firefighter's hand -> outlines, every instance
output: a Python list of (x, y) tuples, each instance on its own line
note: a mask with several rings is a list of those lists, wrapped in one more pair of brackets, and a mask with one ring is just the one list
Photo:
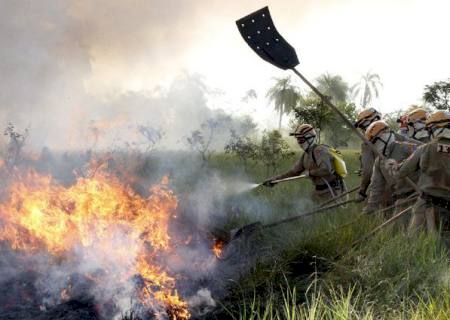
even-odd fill
[(277, 184), (275, 183), (274, 183), (272, 179), (268, 179), (266, 180), (261, 184), (267, 187), (270, 187), (271, 188), (275, 186)]
[(389, 172), (393, 172), (398, 171), (399, 167), (399, 164), (396, 160), (392, 159), (387, 159), (385, 162), (385, 167)]
[(355, 201), (359, 203), (364, 201), (367, 197), (368, 196), (364, 193), (366, 192), (360, 191), (359, 191), (356, 196)]

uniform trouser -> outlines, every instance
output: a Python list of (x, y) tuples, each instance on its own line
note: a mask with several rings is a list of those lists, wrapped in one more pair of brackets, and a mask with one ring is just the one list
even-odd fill
[(422, 225), (426, 224), (427, 230), (432, 233), (437, 232), (436, 221), (436, 213), (438, 209), (435, 205), (429, 204), (423, 199), (419, 198), (416, 202), (413, 209), (413, 213), (411, 221), (409, 225), (409, 229), (413, 231), (419, 229)]
[(330, 199), (344, 192), (342, 188), (340, 186), (338, 187), (332, 187), (331, 190), (328, 188), (324, 190), (316, 190), (312, 193), (311, 197), (313, 201), (319, 204), (329, 200)]

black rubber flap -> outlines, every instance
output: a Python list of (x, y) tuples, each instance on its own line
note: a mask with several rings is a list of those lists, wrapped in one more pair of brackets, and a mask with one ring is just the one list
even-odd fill
[(261, 58), (274, 65), (284, 70), (292, 68), (298, 65), (299, 61), (295, 50), (279, 33), (276, 29), (272, 20), (268, 7), (265, 7), (236, 21), (239, 31), (246, 42)]

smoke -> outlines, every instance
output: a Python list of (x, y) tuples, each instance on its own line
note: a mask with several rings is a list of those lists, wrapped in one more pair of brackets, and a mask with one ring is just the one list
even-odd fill
[[(104, 149), (123, 147), (129, 145), (145, 147), (146, 139), (138, 131), (140, 125), (150, 126), (164, 133), (161, 145), (173, 149), (185, 148), (184, 138), (210, 117), (225, 117), (220, 111), (212, 111), (209, 107), (209, 96), (216, 94), (204, 82), (200, 76), (173, 70), (173, 66), (181, 66), (178, 59), (189, 52), (191, 40), (196, 38), (203, 20), (199, 18), (198, 3), (194, 1), (151, 1), (135, 0), (124, 2), (102, 0), (97, 2), (66, 0), (56, 2), (49, 0), (37, 1), (27, 0), (22, 1), (4, 0), (0, 13), (0, 41), (2, 48), (0, 52), (0, 125), (5, 126), (7, 122), (12, 122), (21, 130), (30, 129), (29, 146), (39, 149), (44, 146), (61, 149), (100, 148)], [(150, 83), (145, 78), (159, 79), (154, 88), (139, 86), (131, 91), (124, 90), (136, 74), (144, 78), (142, 83)], [(163, 74), (171, 74), (167, 79)]]

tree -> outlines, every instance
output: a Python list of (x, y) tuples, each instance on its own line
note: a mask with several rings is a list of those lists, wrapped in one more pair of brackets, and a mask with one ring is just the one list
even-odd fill
[(290, 151), (289, 147), (287, 143), (282, 137), (281, 133), (277, 129), (272, 131), (264, 131), (259, 149), (259, 156), (261, 161), (265, 164), (268, 175), (270, 170), (274, 174), (277, 168), (282, 161), (291, 157), (294, 155), (294, 152)]
[[(352, 137), (353, 132), (337, 115), (333, 113), (331, 121), (328, 122), (324, 130), (325, 135), (327, 139), (328, 143), (335, 147), (344, 146), (348, 146), (348, 143)], [(355, 104), (341, 101), (336, 104), (336, 107), (344, 114), (346, 118), (353, 122), (356, 120), (356, 108)]]
[(281, 130), (281, 124), (283, 115), (288, 114), (293, 110), (297, 103), (300, 97), (299, 91), (296, 87), (291, 84), (291, 80), (290, 76), (283, 78), (275, 78), (276, 82), (268, 91), (266, 95), (270, 103), (273, 102), (276, 111), (278, 112), (279, 116), (278, 130)]
[(439, 81), (434, 83), (430, 85), (425, 86), (425, 91), (423, 95), (423, 98), (425, 102), (440, 110), (450, 110), (450, 78), (446, 81)]
[(246, 103), (247, 103), (252, 99), (257, 99), (257, 94), (255, 90), (253, 89), (249, 89), (251, 90), (246, 91), (245, 95), (241, 98), (241, 102), (242, 101)]
[(334, 117), (332, 110), (327, 106), (324, 103), (316, 94), (310, 92), (305, 99), (301, 99), (299, 104), (294, 110), (295, 121), (292, 124), (292, 128), (296, 127), (300, 123), (306, 123), (310, 124), (315, 128), (318, 133), (318, 140), (320, 143), (321, 137), (321, 133), (322, 129), (326, 127), (330, 123)]
[(22, 134), (18, 132), (15, 127), (12, 123), (9, 123), (4, 131), (4, 135), (8, 137), (9, 139), (6, 157), (5, 162), (8, 169), (11, 169), (18, 164), (21, 158), (21, 153), (24, 146), (29, 133), (28, 127)]
[(163, 137), (163, 133), (161, 129), (158, 129), (154, 128), (147, 124), (148, 125), (139, 125), (137, 128), (139, 132), (145, 139), (145, 153), (147, 153), (154, 149), (159, 142), (160, 142)]
[(218, 122), (212, 119), (208, 119), (203, 123), (201, 125), (201, 130), (194, 130), (189, 137), (185, 138), (191, 150), (198, 152), (200, 154), (202, 161), (202, 167), (206, 165), (211, 155), (211, 144), (215, 135), (216, 128), (218, 127)]
[(235, 130), (231, 130), (231, 137), (229, 141), (226, 145), (224, 149), (226, 154), (233, 154), (237, 156), (243, 165), (246, 170), (249, 160), (258, 160), (258, 148), (257, 144), (252, 141), (249, 137), (245, 136), (241, 136), (237, 134)]
[(351, 87), (352, 98), (354, 101), (359, 100), (360, 107), (367, 108), (375, 98), (378, 98), (380, 88), (382, 87), (382, 83), (378, 74), (369, 72), (361, 77), (360, 81)]
[(348, 90), (349, 90), (348, 85), (345, 81), (343, 81), (342, 77), (338, 75), (330, 75), (329, 73), (325, 73), (316, 79), (318, 85), (317, 86), (320, 91), (325, 95), (331, 98), (332, 102), (336, 103), (343, 102), (347, 100)]

